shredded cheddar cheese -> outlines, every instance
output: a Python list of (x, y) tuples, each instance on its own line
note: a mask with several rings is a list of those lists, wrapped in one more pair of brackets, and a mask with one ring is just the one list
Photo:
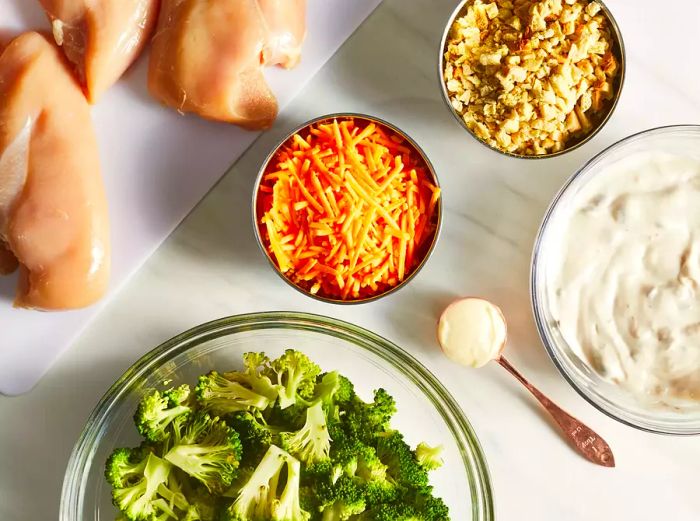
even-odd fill
[(263, 177), (258, 194), (257, 211), (260, 232), (265, 246), (282, 273), (295, 284), (314, 294), (337, 300), (356, 300), (373, 296), (399, 284), (419, 265), (435, 234), (440, 190), (433, 183), (421, 156), (391, 129), (357, 118), (344, 118), (314, 124), (293, 136), (274, 157)]

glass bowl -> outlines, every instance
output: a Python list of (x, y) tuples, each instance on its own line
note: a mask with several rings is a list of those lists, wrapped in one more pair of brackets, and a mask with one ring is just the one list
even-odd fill
[(444, 446), (444, 466), (431, 475), (436, 493), (447, 502), (453, 520), (492, 521), (494, 516), (490, 479), (482, 450), (471, 426), (457, 403), (441, 383), (415, 359), (387, 340), (362, 328), (340, 321), (310, 314), (274, 312), (242, 315), (218, 320), (194, 328), (175, 337), (143, 356), (109, 389), (93, 411), (71, 455), (64, 480), (60, 509), (60, 521), (102, 521), (114, 519), (117, 513), (110, 500), (110, 489), (103, 476), (105, 460), (115, 447), (138, 445), (139, 439), (132, 418), (139, 399), (148, 388), (160, 387), (163, 381), (171, 379), (175, 383), (194, 383), (198, 376), (212, 369), (225, 370), (241, 367), (241, 355), (248, 351), (264, 351), (272, 356), (279, 355), (286, 347), (304, 351), (325, 370), (338, 369), (352, 380), (360, 396), (369, 399), (374, 388), (383, 387), (396, 398), (398, 411), (392, 424), (404, 433), (408, 442), (414, 445), (421, 441)]
[(549, 307), (548, 297), (549, 293), (547, 274), (550, 248), (557, 246), (563, 232), (568, 204), (589, 180), (598, 175), (619, 160), (637, 152), (659, 151), (686, 155), (690, 153), (700, 157), (700, 125), (683, 125), (656, 128), (630, 136), (614, 144), (590, 160), (570, 178), (556, 196), (547, 211), (535, 241), (533, 254), (530, 285), (532, 305), (537, 328), (546, 350), (559, 371), (579, 394), (602, 412), (627, 425), (646, 431), (662, 434), (689, 435), (700, 434), (700, 404), (681, 408), (664, 405), (654, 405), (639, 399), (619, 386), (604, 379), (576, 354), (566, 342)]

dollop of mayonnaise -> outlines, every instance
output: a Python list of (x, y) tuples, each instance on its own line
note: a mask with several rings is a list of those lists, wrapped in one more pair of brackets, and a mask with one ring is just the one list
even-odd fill
[(640, 152), (614, 163), (584, 183), (553, 217), (556, 222), (551, 241), (545, 251), (549, 309), (565, 340), (574, 352), (603, 377), (626, 388), (645, 401), (674, 406), (700, 401), (700, 159), (657, 152)]
[(467, 298), (456, 301), (445, 309), (438, 323), (438, 340), (446, 355), (454, 361), (463, 365), (478, 368), (498, 357), (505, 343), (507, 334), (507, 328), (505, 320), (499, 308), (488, 301), (477, 298)]

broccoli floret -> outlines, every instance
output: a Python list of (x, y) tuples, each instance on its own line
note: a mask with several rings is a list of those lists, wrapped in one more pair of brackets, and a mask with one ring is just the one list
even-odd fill
[[(275, 445), (271, 445), (262, 460), (256, 468), (245, 485), (241, 488), (237, 498), (224, 514), (223, 521), (258, 521), (262, 520), (283, 521), (307, 521), (310, 517), (309, 513), (301, 508), (299, 495), (300, 475), (300, 462)], [(278, 498), (278, 488), (283, 482), (284, 487)]]
[(167, 439), (172, 435), (172, 431), (178, 429), (183, 422), (187, 420), (193, 409), (189, 404), (190, 386), (184, 385), (177, 388), (162, 392), (155, 390), (143, 397), (138, 406), (134, 418), (136, 426), (140, 434), (150, 441), (159, 442)]
[(147, 460), (148, 453), (151, 452), (150, 447), (143, 445), (136, 449), (122, 448), (118, 448), (114, 450), (107, 460), (105, 467), (105, 476), (109, 484), (116, 488), (122, 488), (132, 485), (140, 480), (143, 476)]
[(380, 504), (369, 510), (353, 521), (447, 521), (450, 519), (449, 514), (449, 510), (445, 504), (441, 499), (435, 497), (431, 495), (430, 486), (418, 491), (406, 491), (404, 495), (396, 501)]
[(357, 465), (355, 475), (366, 481), (382, 481), (386, 480), (387, 474), (387, 467), (379, 458), (375, 450), (369, 446), (359, 446), (356, 455)]
[(349, 476), (356, 477), (368, 478), (374, 475), (381, 477), (385, 477), (386, 473), (386, 466), (380, 461), (372, 447), (364, 444), (359, 440), (348, 436), (337, 442), (334, 441), (331, 452), (331, 458), (334, 464), (342, 468), (343, 472)]
[(200, 411), (192, 418), (183, 431), (182, 437), (177, 442), (165, 455), (165, 459), (205, 485), (211, 493), (221, 493), (231, 484), (236, 475), (242, 453), (242, 446), (237, 433), (217, 417), (212, 419), (207, 413)]
[(219, 415), (223, 415), (246, 410), (250, 408), (265, 409), (271, 404), (271, 400), (266, 396), (253, 390), (239, 382), (226, 378), (214, 370), (209, 373), (201, 376), (195, 389), (198, 400), (203, 407)]
[(250, 352), (243, 355), (245, 370), (228, 372), (224, 373), (224, 377), (229, 380), (239, 383), (259, 394), (266, 397), (271, 403), (275, 401), (278, 393), (277, 389), (270, 379), (264, 372), (269, 372), (270, 364), (269, 358), (263, 353), (258, 353)]
[(434, 496), (431, 487), (426, 487), (417, 494), (413, 496), (416, 510), (419, 515), (418, 519), (426, 521), (444, 521), (449, 520), (449, 509), (442, 499)]
[(376, 481), (365, 482), (362, 489), (366, 503), (368, 508), (378, 505), (396, 501), (402, 491), (400, 487), (387, 480), (374, 480)]
[(422, 441), (415, 449), (415, 455), (416, 459), (420, 465), (429, 471), (435, 470), (443, 465), (443, 461), (441, 455), (443, 451), (443, 446), (439, 445), (439, 446), (432, 447)]
[(156, 500), (164, 513), (169, 513), (171, 518), (186, 521), (215, 521), (217, 513), (218, 500), (203, 487), (199, 486), (193, 487), (192, 483), (186, 475), (177, 469), (173, 468), (166, 483), (162, 484), (158, 487), (158, 493), (161, 499)]
[(381, 504), (367, 511), (356, 519), (352, 521), (422, 521), (415, 509), (411, 504), (399, 502), (387, 503)]
[[(301, 509), (309, 514), (309, 521), (320, 521), (321, 515), (319, 511), (320, 505), (316, 491), (314, 486), (305, 486), (301, 485), (299, 490), (300, 504)], [(302, 477), (303, 475), (303, 469), (302, 471)]]
[(382, 435), (377, 438), (377, 454), (379, 458), (387, 467), (387, 475), (390, 480), (397, 484), (415, 488), (425, 487), (428, 483), (428, 474), (426, 469), (420, 465), (409, 445), (405, 442), (402, 434), (397, 431), (391, 431)]
[(345, 475), (356, 479), (357, 483), (362, 487), (365, 499), (368, 506), (395, 500), (400, 491), (396, 484), (387, 474), (388, 468), (379, 458), (374, 448), (357, 440), (349, 439), (341, 446), (335, 445), (331, 452), (333, 464), (342, 470)]
[[(172, 466), (151, 452), (140, 449), (133, 449), (127, 461), (133, 466), (125, 466), (125, 449), (117, 449), (108, 460), (108, 478), (112, 478), (112, 499), (114, 504), (124, 515), (130, 521), (150, 521), (168, 512), (163, 508), (168, 506), (158, 495), (158, 488), (167, 481)], [(128, 469), (125, 473), (120, 475), (115, 473), (118, 467)], [(142, 472), (135, 470), (140, 468)], [(119, 479), (114, 478), (121, 475)]]
[(272, 517), (273, 521), (306, 521), (310, 518), (310, 514), (301, 508), (300, 493), (300, 462), (290, 456), (287, 461), (287, 470), (286, 483), (282, 492), (278, 500), (273, 503), (272, 510)]
[(317, 382), (314, 393), (314, 400), (322, 400), (328, 418), (338, 421), (340, 418), (340, 411), (341, 407), (349, 402), (355, 397), (354, 386), (347, 378), (334, 371), (319, 376)]
[(295, 433), (281, 433), (280, 436), (281, 443), (283, 448), (307, 464), (319, 462), (329, 459), (330, 446), (331, 442), (322, 403), (319, 401), (307, 409), (306, 417), (306, 421), (303, 427)]
[(178, 509), (185, 512), (189, 510), (190, 504), (183, 492), (180, 480), (177, 478), (176, 471), (172, 469), (166, 482), (160, 484), (157, 490), (158, 494), (165, 502), (168, 506), (168, 509), (172, 511)]
[(339, 386), (335, 396), (335, 400), (337, 404), (345, 404), (349, 402), (356, 396), (354, 386), (349, 379), (342, 375), (338, 374)]
[(264, 412), (264, 418), (272, 431), (277, 432), (296, 430), (300, 429), (305, 423), (308, 404), (299, 402), (286, 408), (282, 409), (278, 401), (271, 407)]
[(317, 482), (316, 491), (322, 514), (322, 521), (343, 521), (349, 519), (351, 516), (361, 514), (366, 508), (366, 504), (362, 488), (354, 479), (346, 475), (342, 475), (334, 482), (328, 479)]
[(348, 404), (343, 422), (347, 427), (352, 436), (362, 440), (363, 442), (372, 444), (375, 437), (389, 429), (390, 421), (396, 410), (395, 400), (385, 390), (380, 388), (374, 391), (374, 399), (372, 403), (367, 403), (356, 397)]
[(298, 351), (287, 349), (283, 355), (272, 362), (270, 368), (264, 373), (270, 377), (277, 388), (279, 403), (282, 410), (294, 404), (299, 400), (306, 403), (313, 398), (316, 379), (320, 372), (320, 367), (314, 363), (304, 354)]
[(241, 411), (232, 415), (227, 419), (227, 423), (235, 430), (239, 433), (240, 438), (243, 450), (243, 458), (241, 462), (243, 466), (253, 466), (258, 463), (274, 440), (273, 431), (265, 425), (264, 420), (257, 412)]
[(185, 514), (183, 521), (214, 521), (218, 518), (219, 508), (220, 506), (217, 498), (211, 495), (205, 487), (197, 487), (187, 491), (186, 495), (190, 504)]
[(302, 470), (302, 484), (312, 487), (318, 482), (323, 481), (329, 482), (332, 484), (336, 482), (344, 472), (342, 467), (329, 459), (324, 461), (307, 465)]

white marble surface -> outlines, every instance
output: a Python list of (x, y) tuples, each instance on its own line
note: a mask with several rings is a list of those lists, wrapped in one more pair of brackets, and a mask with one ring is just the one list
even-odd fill
[[(252, 311), (286, 309), (311, 311), (352, 321), (382, 334), (407, 349), (433, 370), (456, 396), (479, 435), (492, 472), (498, 520), (699, 520), (700, 496), (697, 491), (697, 470), (700, 466), (700, 439), (655, 436), (630, 429), (597, 412), (580, 398), (556, 372), (537, 338), (529, 308), (528, 277), (531, 243), (546, 205), (560, 185), (585, 159), (621, 137), (655, 125), (700, 122), (700, 4), (691, 0), (670, 0), (661, 4), (647, 0), (610, 0), (608, 4), (619, 20), (628, 48), (628, 79), (619, 108), (607, 128), (585, 147), (555, 160), (529, 162), (504, 158), (483, 148), (465, 135), (442, 104), (436, 82), (436, 52), (442, 26), (455, 0), (386, 0), (297, 99), (276, 127), (258, 141), (111, 303), (31, 393), (18, 398), (0, 398), (0, 520), (29, 521), (56, 519), (63, 470), (71, 449), (89, 412), (109, 385), (143, 352), (186, 328), (220, 316)], [(397, 123), (421, 142), (440, 173), (447, 211), (443, 236), (431, 262), (409, 288), (379, 302), (359, 307), (337, 307), (312, 301), (295, 292), (272, 273), (255, 245), (249, 218), (250, 191), (259, 164), (277, 138), (294, 125), (317, 114), (345, 110), (366, 111)], [(480, 294), (500, 304), (511, 322), (509, 358), (564, 407), (601, 432), (614, 448), (618, 466), (615, 470), (598, 468), (582, 460), (563, 442), (525, 391), (496, 365), (472, 371), (453, 366), (437, 350), (433, 330), (437, 314), (455, 295)]]

